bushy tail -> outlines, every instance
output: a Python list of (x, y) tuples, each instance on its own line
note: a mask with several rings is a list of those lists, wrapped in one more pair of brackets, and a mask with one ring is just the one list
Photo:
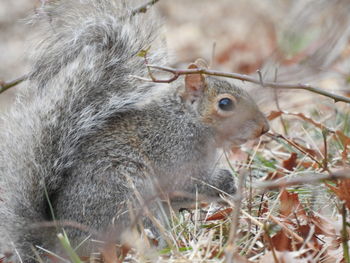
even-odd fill
[[(125, 6), (126, 1), (96, 0), (61, 0), (45, 4), (37, 13), (32, 21), (41, 20), (43, 27), (43, 35), (44, 39), (34, 52), (36, 62), (33, 71), (32, 77), (38, 80), (44, 86), (48, 79), (51, 79), (65, 67), (70, 66), (76, 66), (72, 63), (78, 63), (80, 67), (79, 72), (88, 80), (94, 82), (98, 79), (105, 82), (111, 86), (115, 84), (120, 86), (120, 80), (116, 76), (128, 74), (143, 75), (147, 74), (143, 59), (138, 56), (139, 52), (144, 49), (152, 48), (148, 58), (151, 63), (163, 64), (166, 57), (160, 41), (159, 30), (159, 23), (151, 9), (145, 14), (133, 14), (133, 7)], [(112, 71), (116, 77), (111, 79)]]
[(157, 43), (159, 39), (159, 26), (151, 10), (144, 14), (133, 15), (132, 11), (134, 6), (129, 8), (119, 2), (127, 1), (87, 0), (60, 0), (56, 1), (46, 1), (44, 6), (37, 11), (34, 20), (39, 21), (43, 26), (41, 41), (33, 50), (33, 64), (27, 88), (22, 91), (18, 100), (3, 121), (3, 127), (0, 132), (0, 253), (7, 248), (17, 247), (25, 256), (31, 251), (30, 244), (45, 244), (45, 232), (42, 228), (34, 227), (37, 223), (52, 219), (48, 206), (47, 198), (59, 190), (62, 181), (76, 161), (76, 154), (81, 144), (103, 127), (106, 120), (116, 113), (133, 109), (137, 103), (143, 100), (154, 86), (137, 80), (129, 75), (147, 76), (143, 58), (137, 55), (141, 50), (151, 48), (147, 59), (152, 63), (160, 65), (165, 63), (166, 55), (162, 46)]

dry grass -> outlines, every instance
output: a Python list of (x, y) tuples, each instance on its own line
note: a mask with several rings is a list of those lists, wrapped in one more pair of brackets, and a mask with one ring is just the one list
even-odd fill
[[(349, 176), (350, 106), (344, 103), (334, 103), (331, 99), (303, 91), (280, 92), (254, 86), (254, 94), (269, 117), (272, 129), (269, 136), (264, 136), (260, 142), (253, 142), (239, 149), (233, 149), (224, 160), (236, 176), (244, 179), (238, 198), (225, 196), (226, 206), (214, 204), (173, 215), (172, 228), (167, 235), (172, 245), (160, 250), (149, 244), (149, 240), (132, 233), (127, 234), (131, 246), (124, 244), (121, 248), (110, 244), (97, 258), (104, 262), (261, 262), (350, 262), (348, 243), (349, 235), (350, 181), (343, 178)], [(350, 29), (349, 4), (345, 1), (265, 1), (225, 1), (169, 1), (163, 0), (159, 7), (165, 18), (169, 45), (178, 55), (177, 61), (192, 61), (200, 56), (210, 59), (212, 55), (212, 42), (216, 42), (215, 56), (212, 63), (215, 68), (242, 73), (255, 74), (256, 69), (261, 69), (264, 79), (295, 82), (311, 83), (321, 88), (346, 96), (350, 95), (349, 83), (350, 47), (349, 41)], [(67, 244), (67, 249), (71, 254), (71, 261), (79, 262)], [(3, 70), (0, 75), (11, 80), (15, 75), (10, 76)], [(248, 84), (238, 82), (242, 87)]]

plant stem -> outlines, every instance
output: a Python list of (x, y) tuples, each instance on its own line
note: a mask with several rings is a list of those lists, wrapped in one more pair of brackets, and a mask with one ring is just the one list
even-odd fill
[(343, 254), (344, 262), (349, 263), (350, 263), (349, 249), (348, 242), (349, 238), (347, 230), (347, 224), (346, 219), (347, 213), (345, 203), (344, 203), (342, 207), (342, 230), (341, 232), (342, 238)]

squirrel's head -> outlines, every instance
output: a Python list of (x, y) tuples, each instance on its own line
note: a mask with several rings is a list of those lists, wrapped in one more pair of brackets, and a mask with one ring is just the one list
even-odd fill
[[(206, 76), (203, 74), (190, 74), (185, 76), (185, 87), (181, 94), (183, 101), (198, 113), (199, 119), (214, 131), (215, 140), (219, 147), (228, 147), (237, 146), (244, 143), (248, 140), (257, 138), (269, 130), (269, 125), (267, 120), (256, 104), (249, 95), (249, 94), (242, 89), (235, 86), (224, 80), (214, 77)], [(190, 65), (188, 69), (201, 68), (206, 67), (202, 61), (197, 61)]]

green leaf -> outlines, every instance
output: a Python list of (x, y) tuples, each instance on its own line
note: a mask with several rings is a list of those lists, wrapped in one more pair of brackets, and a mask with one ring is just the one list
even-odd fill
[(66, 252), (73, 263), (82, 263), (82, 262), (79, 257), (71, 246), (68, 238), (65, 232), (64, 234), (60, 233), (59, 233), (57, 236), (61, 244), (65, 251)]
[(140, 50), (138, 54), (137, 55), (137, 56), (145, 58), (147, 55), (151, 47), (150, 45), (147, 49), (144, 49)]

